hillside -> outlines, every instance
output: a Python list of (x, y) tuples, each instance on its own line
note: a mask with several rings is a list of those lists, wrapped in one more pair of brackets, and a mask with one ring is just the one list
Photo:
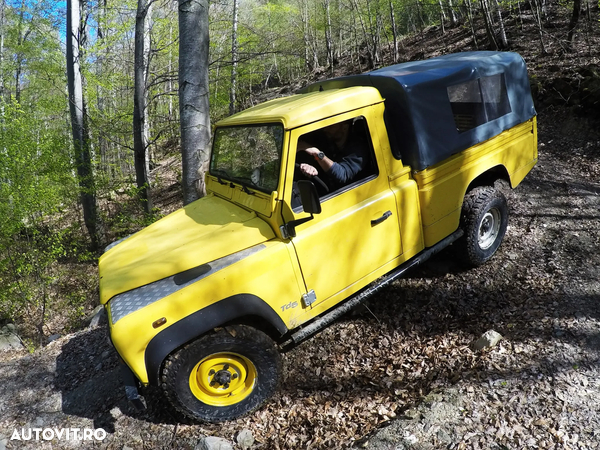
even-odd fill
[[(465, 270), (455, 265), (451, 249), (438, 256), (320, 334), (284, 355), (286, 376), (280, 394), (264, 408), (247, 417), (219, 426), (184, 424), (170, 414), (164, 404), (152, 397), (146, 412), (138, 412), (126, 403), (119, 373), (118, 360), (103, 325), (68, 333), (30, 354), (23, 350), (0, 354), (0, 448), (88, 448), (75, 441), (10, 441), (15, 428), (104, 428), (108, 437), (94, 447), (116, 449), (194, 449), (204, 436), (218, 436), (234, 444), (241, 431), (249, 430), (255, 441), (250, 448), (275, 449), (326, 449), (352, 446), (371, 449), (502, 449), (525, 448), (567, 449), (600, 447), (600, 415), (597, 405), (600, 400), (600, 125), (600, 31), (582, 30), (572, 53), (563, 46), (569, 17), (558, 8), (549, 12), (545, 43), (547, 55), (541, 53), (533, 16), (507, 20), (510, 49), (521, 53), (528, 63), (538, 114), (540, 162), (517, 190), (506, 192), (511, 210), (509, 230), (497, 257), (479, 269)], [(468, 29), (431, 27), (402, 41), (401, 60), (412, 60), (455, 51), (475, 49)], [(176, 158), (160, 163), (164, 185), (156, 203), (166, 213), (181, 202), (175, 175)], [(252, 101), (286, 94), (313, 80), (328, 76), (323, 69), (293, 85), (256, 93)], [(504, 336), (496, 348), (472, 351), (469, 345), (491, 328)], [(343, 60), (335, 75), (358, 71)], [(591, 6), (591, 13), (598, 17), (598, 5)], [(239, 442), (235, 448), (249, 448)]]

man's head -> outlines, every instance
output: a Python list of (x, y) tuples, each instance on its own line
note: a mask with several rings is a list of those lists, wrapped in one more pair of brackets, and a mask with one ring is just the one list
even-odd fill
[(345, 143), (348, 137), (351, 123), (350, 121), (345, 121), (343, 122), (337, 123), (324, 128), (323, 132), (329, 140), (335, 144), (340, 149)]

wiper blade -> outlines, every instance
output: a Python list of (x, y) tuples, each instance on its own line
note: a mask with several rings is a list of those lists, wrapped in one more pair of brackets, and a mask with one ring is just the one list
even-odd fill
[(221, 178), (221, 174), (226, 177), (229, 177), (226, 171), (220, 170), (222, 169), (217, 169), (210, 172), (217, 177), (218, 182), (222, 185), (227, 185), (228, 183)]
[(238, 183), (241, 187), (243, 192), (249, 195), (255, 195), (255, 193), (249, 190), (247, 185), (246, 182), (250, 181), (250, 186), (254, 186), (258, 187), (250, 178), (242, 177), (231, 177), (232, 180)]

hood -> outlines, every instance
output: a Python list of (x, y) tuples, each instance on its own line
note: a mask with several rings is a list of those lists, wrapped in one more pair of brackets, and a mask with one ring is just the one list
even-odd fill
[(210, 195), (192, 203), (160, 220), (123, 241), (106, 252), (99, 260), (100, 288), (100, 298), (102, 305), (115, 295), (173, 275), (264, 242), (275, 237), (271, 227), (253, 212), (248, 211), (214, 195)]

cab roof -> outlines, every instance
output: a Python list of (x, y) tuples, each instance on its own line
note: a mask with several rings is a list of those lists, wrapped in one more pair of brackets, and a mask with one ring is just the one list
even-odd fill
[(377, 89), (373, 87), (357, 86), (341, 89), (335, 89), (289, 96), (268, 101), (228, 117), (216, 123), (216, 127), (246, 124), (271, 123), (277, 122), (282, 123), (285, 129), (291, 129), (314, 122), (339, 114), (374, 104), (382, 102), (383, 98)]

